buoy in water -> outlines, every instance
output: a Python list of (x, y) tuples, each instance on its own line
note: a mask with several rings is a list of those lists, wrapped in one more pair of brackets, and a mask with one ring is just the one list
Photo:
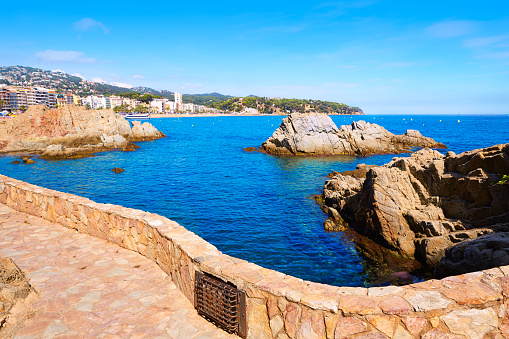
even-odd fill
[(459, 123), (460, 123), (460, 120), (456, 121)]

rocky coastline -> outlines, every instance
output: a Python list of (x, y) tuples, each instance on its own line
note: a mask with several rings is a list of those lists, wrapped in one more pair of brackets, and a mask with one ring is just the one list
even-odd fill
[(126, 119), (110, 110), (87, 110), (83, 107), (71, 106), (66, 106), (56, 109), (50, 109), (43, 105), (32, 106), (22, 115), (13, 119), (0, 121), (0, 154), (39, 154), (41, 158), (56, 159), (88, 156), (94, 153), (116, 149), (128, 151), (135, 150), (138, 146), (131, 142), (152, 140), (166, 137), (165, 135), (148, 122), (142, 123), (134, 120), (132, 128)]
[(501, 175), (509, 173), (509, 143), (457, 154), (450, 152), (444, 155), (435, 150), (423, 149), (406, 158), (395, 158), (388, 164), (381, 166), (361, 166), (349, 173), (333, 173), (332, 178), (325, 183), (323, 191), (323, 203), (330, 217), (326, 225), (343, 223), (389, 250), (394, 251), (404, 257), (417, 260), (425, 267), (432, 269), (436, 267), (435, 274), (440, 277), (474, 271), (509, 264), (509, 185), (499, 183)]
[(381, 126), (361, 121), (356, 121), (349, 125), (343, 125), (338, 128), (328, 115), (320, 113), (293, 113), (284, 119), (278, 129), (261, 145), (261, 151), (269, 154), (280, 155), (343, 155), (366, 156), (377, 154), (395, 154), (407, 152), (416, 147), (446, 148), (446, 146), (430, 138), (422, 136), (418, 130), (408, 130), (405, 134), (395, 135)]

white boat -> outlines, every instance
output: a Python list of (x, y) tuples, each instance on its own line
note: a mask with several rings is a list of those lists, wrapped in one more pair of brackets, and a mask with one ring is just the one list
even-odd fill
[(128, 119), (150, 119), (150, 113), (132, 113), (125, 115), (125, 118)]

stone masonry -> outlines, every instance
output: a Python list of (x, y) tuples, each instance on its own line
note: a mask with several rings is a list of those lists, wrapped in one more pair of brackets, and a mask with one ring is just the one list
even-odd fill
[(213, 246), (173, 221), (158, 215), (114, 205), (96, 203), (88, 199), (39, 187), (0, 175), (0, 202), (16, 210), (58, 223), (79, 233), (88, 234), (141, 254), (157, 263), (171, 278), (177, 287), (189, 301), (193, 302), (195, 272), (200, 271), (212, 274), (246, 292), (247, 300), (248, 338), (393, 338), (509, 338), (509, 266), (400, 287), (393, 286), (366, 288), (338, 287), (305, 281), (223, 254)]

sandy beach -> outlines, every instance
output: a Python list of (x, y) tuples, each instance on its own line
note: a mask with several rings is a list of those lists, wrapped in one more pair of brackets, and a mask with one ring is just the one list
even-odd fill
[(226, 114), (201, 113), (193, 114), (162, 114), (154, 113), (149, 116), (152, 118), (173, 118), (194, 117), (214, 117), (235, 116), (279, 116), (281, 115), (275, 114), (234, 114), (230, 113)]

